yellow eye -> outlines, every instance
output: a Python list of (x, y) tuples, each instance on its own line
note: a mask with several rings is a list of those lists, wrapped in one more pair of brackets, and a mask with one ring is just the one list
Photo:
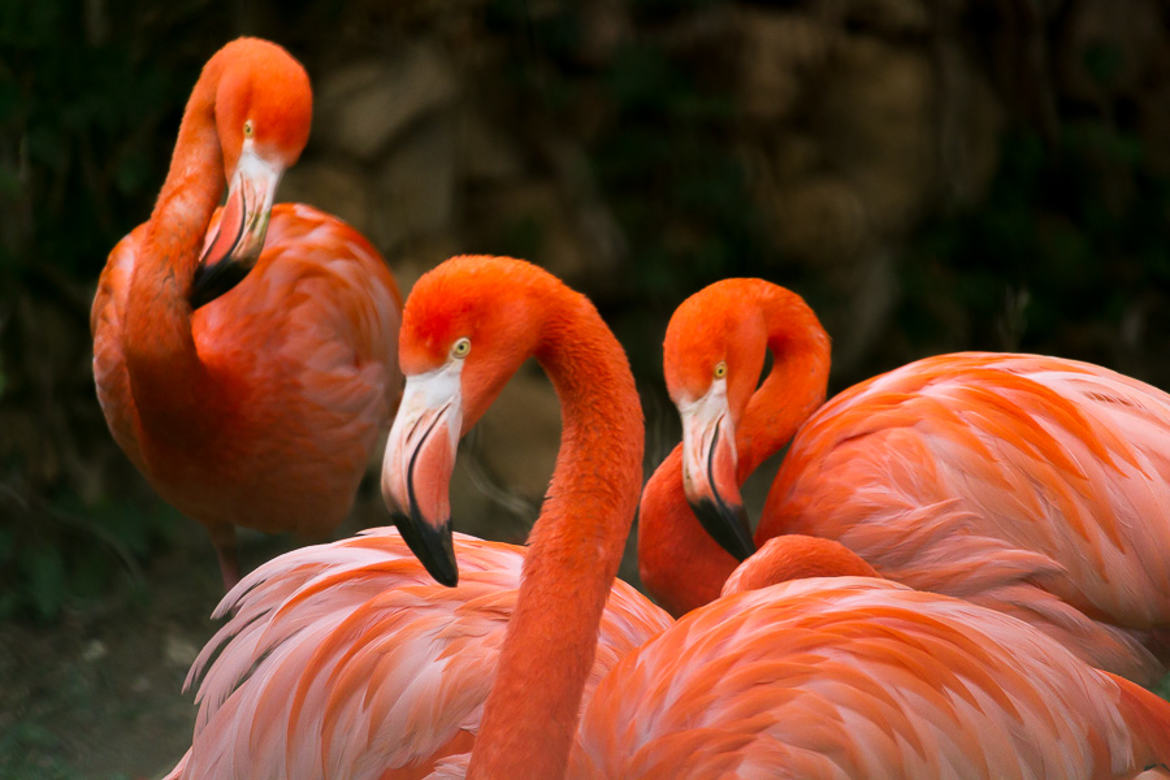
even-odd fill
[(246, 137), (252, 137), (254, 130), (252, 121), (250, 119), (245, 121), (243, 128), (243, 132)]
[(451, 349), (451, 356), (460, 359), (464, 358), (469, 354), (471, 347), (470, 339), (464, 337), (457, 340), (453, 345)]
[(714, 376), (716, 379), (720, 379), (726, 376), (727, 372), (727, 366), (724, 361), (720, 361), (714, 368)]

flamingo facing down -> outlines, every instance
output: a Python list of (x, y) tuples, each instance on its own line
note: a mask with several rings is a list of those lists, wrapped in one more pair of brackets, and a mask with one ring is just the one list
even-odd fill
[[(467, 751), (494, 711), (496, 733), (509, 732), (514, 713), (532, 707), (557, 714), (509, 735), (524, 746), (520, 756), (494, 755), (522, 769), (492, 773), (496, 777), (561, 775), (581, 698), (619, 658), (670, 625), (670, 618), (627, 584), (613, 582), (640, 489), (643, 428), (636, 390), (623, 353), (588, 301), (533, 265), (499, 258), (467, 257), (451, 259), (419, 279), (406, 306), (400, 344), (408, 384), (387, 448), (386, 488), (411, 514), (397, 518), (412, 546), (428, 557), (429, 569), (454, 588), (435, 585), (394, 529), (377, 529), (355, 539), (290, 552), (252, 571), (222, 602), (216, 615), (235, 612), (193, 666), (189, 682), (207, 669), (198, 692), (200, 708), (192, 747), (171, 777), (420, 777), (446, 755)], [(471, 428), (511, 374), (532, 354), (548, 369), (564, 407), (564, 437), (557, 469), (526, 562), (523, 548), (451, 534), (445, 491), (459, 436)], [(558, 659), (537, 678), (515, 665), (528, 651)], [(513, 666), (505, 679), (495, 675), (503, 644)], [(549, 529), (549, 520), (577, 517), (572, 531)], [(540, 760), (552, 745), (559, 765)], [(495, 701), (484, 702), (496, 679)], [(514, 609), (526, 597), (528, 610)]]
[[(114, 438), (162, 497), (209, 529), (227, 588), (239, 578), (233, 526), (320, 536), (345, 518), (378, 434), (387, 426), (400, 391), (395, 339), (402, 301), (383, 259), (360, 234), (336, 218), (301, 204), (271, 204), (281, 173), (298, 159), (308, 137), (312, 96), (304, 68), (280, 47), (263, 40), (242, 38), (223, 47), (205, 66), (186, 107), (171, 165), (150, 220), (130, 233), (112, 250), (100, 280), (91, 315), (97, 394)], [(225, 207), (213, 217), (226, 177), (230, 184)]]
[[(965, 599), (1012, 614), (1038, 627), (1096, 666), (1148, 684), (1162, 676), (1170, 650), (1170, 430), (1170, 395), (1090, 363), (1029, 355), (963, 353), (923, 359), (853, 387), (821, 407), (829, 363), (829, 339), (799, 296), (763, 280), (733, 279), (714, 284), (684, 302), (671, 320), (664, 346), (667, 384), (683, 418), (684, 442), (654, 474), (643, 497), (639, 554), (644, 582), (677, 614), (713, 598), (736, 561), (706, 536), (684, 502), (741, 558), (751, 552), (737, 485), (796, 433), (767, 500), (756, 536), (757, 543), (786, 532), (838, 539), (890, 580)], [(766, 348), (773, 351), (774, 370), (756, 390)]]
[[(564, 438), (555, 476), (533, 534), (514, 608), (471, 756), (447, 757), (435, 768), (445, 777), (465, 771), (472, 777), (634, 777), (1007, 776), (1130, 777), (1170, 760), (1170, 705), (1130, 683), (1089, 667), (1044, 634), (1007, 615), (955, 599), (861, 576), (808, 579), (720, 599), (690, 614), (617, 662), (579, 713), (605, 601), (636, 500), (641, 428), (633, 385), (620, 349), (591, 306), (541, 271), (510, 261), (464, 258), (447, 263), (420, 280), (406, 306), (400, 346), (407, 382), (403, 405), (388, 441), (383, 486), (412, 547), (437, 577), (453, 582), (458, 576), (451, 544), (447, 491), (458, 437), (478, 418), (505, 378), (533, 353), (551, 375), (564, 407)], [(837, 574), (863, 563), (830, 541), (815, 540), (787, 559), (802, 565), (818, 554), (817, 571)], [(350, 680), (337, 677), (337, 696), (350, 696)], [(368, 728), (377, 728), (384, 716), (374, 707)], [(789, 577), (793, 570), (771, 565), (772, 576)], [(780, 539), (760, 557), (775, 556)], [(581, 719), (575, 748), (569, 740)]]

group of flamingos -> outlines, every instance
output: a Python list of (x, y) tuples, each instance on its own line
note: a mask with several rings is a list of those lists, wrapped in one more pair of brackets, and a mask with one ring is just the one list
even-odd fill
[[(229, 618), (194, 663), (187, 684), (199, 683), (193, 743), (170, 776), (203, 778), (680, 777), (1170, 777), (1170, 705), (1139, 686), (1158, 681), (1170, 662), (1170, 395), (1090, 363), (1022, 354), (964, 353), (924, 359), (860, 384), (825, 402), (830, 344), (815, 315), (797, 294), (759, 279), (726, 279), (680, 305), (665, 334), (665, 380), (683, 421), (683, 441), (642, 486), (642, 412), (625, 353), (589, 301), (534, 264), (483, 255), (451, 258), (420, 278), (405, 305), (381, 257), (355, 229), (307, 205), (272, 203), (279, 178), (307, 144), (312, 98), (306, 71), (278, 45), (240, 38), (207, 62), (187, 104), (169, 172), (151, 216), (111, 252), (93, 305), (94, 368), (99, 399), (115, 439), (164, 499), (209, 528), (229, 591), (215, 613)], [(529, 356), (546, 370), (562, 403), (563, 435), (552, 483), (526, 548), (452, 533), (447, 491), (458, 443)], [(324, 535), (346, 516), (369, 455), (392, 419), (381, 484), (396, 525), (281, 555), (240, 579), (233, 527)], [(752, 539), (738, 488), (763, 459), (790, 444)], [(614, 576), (640, 500), (639, 563), (646, 587), (677, 620)], [(757, 388), (768, 351), (774, 367)]]

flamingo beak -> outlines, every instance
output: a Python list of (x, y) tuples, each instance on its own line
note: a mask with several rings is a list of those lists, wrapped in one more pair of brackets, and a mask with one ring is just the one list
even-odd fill
[(460, 431), (462, 415), (460, 375), (463, 361), (451, 360), (445, 365), (432, 371), (407, 377), (402, 401), (387, 441), (382, 476), (382, 492), (397, 527), (412, 551), (437, 582), (454, 587), (458, 581), (458, 570), (453, 550), (449, 500), (449, 487)]
[(710, 391), (699, 400), (678, 403), (683, 429), (683, 474), (684, 490), (691, 507), (707, 532), (727, 551), (741, 561), (752, 555), (755, 551), (736, 477), (737, 459), (725, 378), (713, 381)]
[(244, 143), (220, 216), (218, 227), (209, 233), (203, 254), (194, 276), (189, 299), (193, 309), (208, 303), (236, 286), (254, 266), (263, 248), (275, 194), (283, 169), (257, 155), (250, 140)]

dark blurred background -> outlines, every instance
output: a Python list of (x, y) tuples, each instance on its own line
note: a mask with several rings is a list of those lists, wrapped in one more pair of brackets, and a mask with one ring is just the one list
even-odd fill
[[(307, 66), (317, 94), (313, 134), (301, 164), (287, 175), (279, 199), (307, 201), (353, 222), (383, 251), (405, 292), (420, 273), (455, 252), (510, 253), (542, 264), (592, 296), (630, 354), (647, 409), (649, 468), (677, 441), (677, 423), (662, 386), (660, 344), (669, 314), (684, 297), (722, 276), (757, 275), (796, 289), (816, 308), (834, 341), (833, 390), (919, 357), (959, 349), (1019, 350), (1088, 359), (1168, 389), (1170, 364), (1170, 7), (1157, 0), (831, 0), (811, 2), (479, 0), (167, 2), (37, 0), (0, 6), (0, 668), (0, 777), (127, 777), (157, 774), (178, 757), (190, 735), (191, 701), (177, 692), (187, 665), (214, 628), (206, 617), (221, 592), (214, 557), (201, 530), (159, 502), (114, 445), (94, 397), (88, 307), (108, 249), (147, 216), (166, 169), (183, 105), (203, 63), (223, 42), (246, 32), (279, 41)], [(466, 531), (522, 540), (551, 469), (559, 427), (555, 397), (536, 371), (515, 380), (461, 457), (452, 501)], [(386, 521), (372, 481), (341, 534)], [(298, 542), (244, 536), (248, 566)]]

